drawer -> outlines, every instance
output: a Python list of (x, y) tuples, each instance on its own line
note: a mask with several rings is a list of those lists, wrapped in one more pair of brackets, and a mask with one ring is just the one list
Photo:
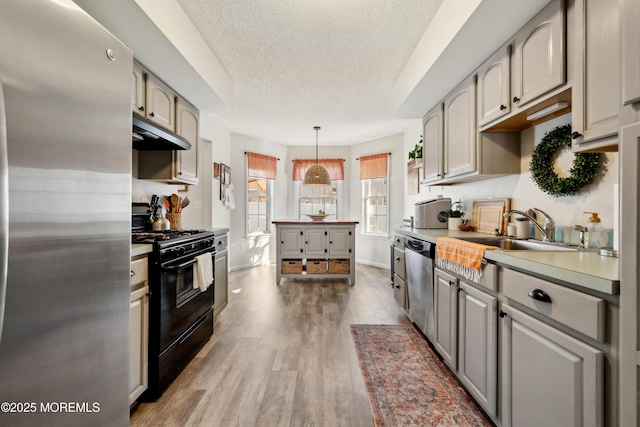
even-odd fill
[(398, 234), (394, 234), (393, 239), (393, 246), (396, 248), (400, 249), (404, 249), (404, 238), (402, 235)]
[(229, 235), (225, 234), (224, 235), (216, 236), (214, 238), (214, 245), (217, 251), (220, 252), (228, 249), (228, 236)]
[[(534, 277), (508, 269), (504, 269), (504, 279), (503, 292), (506, 297), (523, 305), (537, 312), (601, 342), (605, 340), (605, 320), (606, 302), (600, 298), (589, 295)], [(544, 302), (529, 296), (537, 291), (541, 291), (549, 297), (550, 302)]]
[(144, 283), (148, 280), (148, 261), (147, 256), (143, 258), (137, 259), (131, 262), (131, 274), (130, 283), (131, 287), (134, 287)]
[(404, 280), (406, 280), (406, 273), (405, 254), (404, 250), (394, 247), (394, 253), (393, 257), (394, 261), (394, 273)]
[(480, 280), (477, 284), (493, 291), (498, 292), (498, 267), (494, 264), (488, 264), (484, 266), (482, 276)]

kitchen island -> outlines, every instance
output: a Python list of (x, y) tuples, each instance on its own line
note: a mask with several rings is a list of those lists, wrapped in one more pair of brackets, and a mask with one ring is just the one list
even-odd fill
[(355, 227), (358, 221), (307, 221), (286, 220), (272, 222), (276, 228), (277, 247), (276, 254), (276, 282), (279, 286), (282, 277), (297, 278), (315, 278), (324, 277), (349, 279), (351, 285), (355, 285)]

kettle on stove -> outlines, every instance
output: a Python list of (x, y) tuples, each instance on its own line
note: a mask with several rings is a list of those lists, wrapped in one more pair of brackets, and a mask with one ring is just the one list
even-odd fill
[[(151, 231), (159, 231), (170, 230), (170, 223), (168, 219), (164, 218), (162, 211), (164, 208), (160, 205), (156, 204), (154, 213), (153, 217), (151, 224)], [(158, 212), (160, 209), (160, 213)]]

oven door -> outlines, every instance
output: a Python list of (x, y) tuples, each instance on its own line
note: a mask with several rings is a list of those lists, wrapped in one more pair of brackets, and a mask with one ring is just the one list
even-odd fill
[(208, 310), (212, 307), (214, 300), (214, 285), (209, 286), (203, 293), (199, 288), (193, 289), (194, 270), (196, 263), (195, 257), (201, 254), (210, 253), (213, 258), (216, 250), (208, 249), (189, 257), (165, 263), (160, 266), (160, 353), (168, 347), (183, 333), (190, 327)]

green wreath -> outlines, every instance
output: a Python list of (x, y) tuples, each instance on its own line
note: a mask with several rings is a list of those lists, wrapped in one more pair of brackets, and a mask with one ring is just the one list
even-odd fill
[(597, 173), (600, 162), (600, 153), (576, 153), (568, 177), (558, 177), (553, 167), (558, 149), (571, 145), (571, 124), (567, 124), (555, 128), (546, 133), (539, 144), (534, 148), (530, 165), (530, 169), (534, 183), (543, 191), (555, 197), (574, 195), (583, 187), (592, 183)]

